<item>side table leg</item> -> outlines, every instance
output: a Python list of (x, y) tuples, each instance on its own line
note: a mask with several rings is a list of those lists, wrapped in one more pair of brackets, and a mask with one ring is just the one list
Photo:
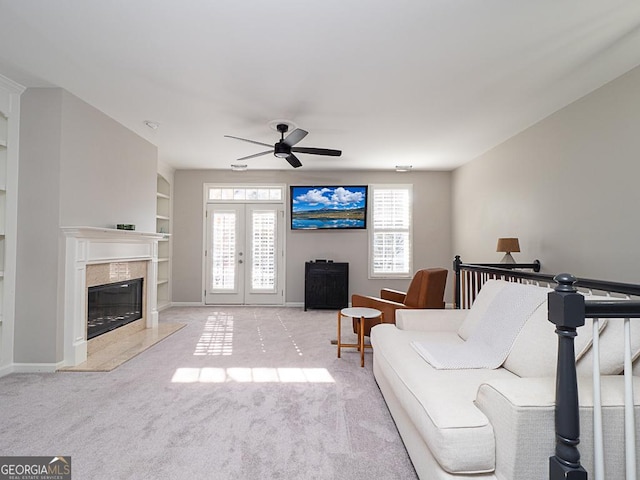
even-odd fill
[(364, 342), (364, 334), (365, 318), (361, 316), (359, 323), (359, 340), (361, 359), (361, 367), (364, 367), (364, 349), (365, 351)]
[(341, 312), (338, 312), (337, 327), (337, 358), (341, 358)]

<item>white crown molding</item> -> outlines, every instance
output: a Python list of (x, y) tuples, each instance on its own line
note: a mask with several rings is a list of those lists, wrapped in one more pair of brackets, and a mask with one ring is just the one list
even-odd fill
[(23, 93), (26, 88), (20, 84), (0, 74), (0, 86), (1, 86), (20, 95)]

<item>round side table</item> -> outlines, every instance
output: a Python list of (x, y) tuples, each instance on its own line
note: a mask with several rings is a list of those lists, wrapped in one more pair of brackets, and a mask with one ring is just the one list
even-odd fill
[[(376, 309), (364, 307), (350, 307), (342, 309), (338, 312), (337, 333), (337, 357), (341, 358), (341, 348), (349, 347), (356, 348), (360, 351), (361, 357), (361, 367), (364, 367), (364, 348), (371, 348), (371, 345), (364, 345), (364, 323), (365, 319), (380, 318), (383, 323), (383, 313)], [(349, 317), (354, 318), (357, 322), (357, 331), (358, 343), (354, 344), (346, 344), (341, 342), (341, 329), (342, 317)]]

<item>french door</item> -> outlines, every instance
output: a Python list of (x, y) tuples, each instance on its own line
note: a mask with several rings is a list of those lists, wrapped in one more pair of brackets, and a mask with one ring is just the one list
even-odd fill
[(216, 203), (207, 205), (206, 234), (207, 247), (205, 253), (206, 274), (205, 303), (210, 304), (282, 305), (284, 301), (284, 209), (282, 204), (256, 203)]

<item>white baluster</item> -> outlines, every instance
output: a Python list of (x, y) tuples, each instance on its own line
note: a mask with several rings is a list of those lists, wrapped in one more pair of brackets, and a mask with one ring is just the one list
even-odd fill
[(603, 438), (602, 415), (601, 392), (600, 369), (599, 330), (600, 332), (600, 319), (594, 317), (592, 325), (593, 333), (592, 337), (593, 363), (593, 404), (594, 452), (594, 480), (604, 480), (604, 451)]
[(624, 369), (625, 391), (625, 446), (626, 468), (626, 480), (636, 480), (636, 448), (635, 429), (634, 406), (633, 381), (631, 347), (631, 340), (630, 319), (625, 317), (624, 322), (625, 345), (624, 348)]

